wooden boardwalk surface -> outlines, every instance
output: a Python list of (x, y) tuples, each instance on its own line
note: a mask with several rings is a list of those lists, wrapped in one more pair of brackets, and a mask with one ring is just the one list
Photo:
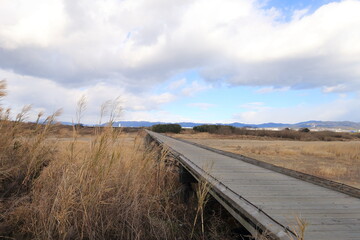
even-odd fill
[(326, 188), (267, 169), (187, 143), (182, 141), (149, 131), (150, 136), (171, 149), (178, 157), (180, 162), (193, 174), (208, 181), (212, 186), (211, 192), (218, 201), (251, 232), (254, 234), (258, 231), (268, 231), (274, 238), (283, 239), (295, 239), (293, 233), (297, 227), (296, 217), (300, 217), (308, 223), (305, 234), (305, 240), (328, 240), (355, 239), (360, 240), (360, 199), (331, 189)]

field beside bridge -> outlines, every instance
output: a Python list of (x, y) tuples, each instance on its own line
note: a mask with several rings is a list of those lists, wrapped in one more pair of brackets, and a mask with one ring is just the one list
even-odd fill
[(240, 154), (279, 166), (321, 177), (360, 188), (360, 140), (333, 141), (307, 141), (285, 140), (279, 138), (275, 138), (241, 135), (229, 135), (202, 133), (195, 133), (188, 130), (181, 134), (170, 134), (171, 136), (195, 142), (203, 145), (238, 154)]
[[(126, 132), (112, 127), (94, 128), (74, 128), (67, 126), (52, 124), (55, 116), (51, 116), (47, 125), (23, 123), (19, 121), (0, 120), (0, 239), (190, 239), (232, 239), (231, 228), (237, 225), (219, 205), (213, 202), (206, 203), (209, 207), (202, 212), (207, 224), (203, 230), (198, 210), (199, 206), (194, 194), (187, 205), (182, 202), (182, 187), (178, 179), (178, 170), (167, 156), (167, 152), (152, 144), (144, 144), (145, 131)], [(229, 221), (234, 223), (229, 225)]]

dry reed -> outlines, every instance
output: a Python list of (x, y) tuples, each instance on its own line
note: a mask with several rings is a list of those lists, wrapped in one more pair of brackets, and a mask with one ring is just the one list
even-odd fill
[[(93, 129), (94, 133), (85, 140), (80, 136), (81, 128), (79, 124), (73, 127), (73, 136), (65, 141), (61, 139), (49, 138), (59, 111), (50, 116), (43, 123), (40, 119), (44, 113), (40, 113), (35, 124), (23, 123), (29, 110), (27, 106), (14, 120), (10, 120), (10, 110), (1, 109), (0, 130), (0, 201), (0, 238), (27, 239), (188, 239), (193, 229), (193, 222), (196, 213), (192, 205), (188, 206), (181, 203), (179, 194), (181, 187), (173, 164), (169, 164), (168, 151), (154, 145), (144, 146), (144, 132), (129, 141), (129, 135), (111, 126), (120, 111), (117, 100), (104, 104), (101, 109), (101, 118), (108, 114), (110, 124), (106, 127)], [(214, 239), (215, 234), (204, 228), (204, 216), (202, 216), (202, 227), (195, 227), (193, 239)], [(84, 98), (79, 102), (76, 122), (79, 123), (86, 107), (86, 102)], [(5, 85), (1, 81), (0, 94), (4, 97)], [(217, 220), (218, 226), (211, 225), (212, 229), (218, 228), (221, 222)]]

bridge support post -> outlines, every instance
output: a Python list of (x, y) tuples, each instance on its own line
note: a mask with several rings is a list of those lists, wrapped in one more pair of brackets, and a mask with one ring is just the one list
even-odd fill
[(185, 204), (187, 204), (191, 195), (194, 191), (193, 191), (191, 183), (196, 183), (197, 181), (193, 176), (186, 168), (181, 165), (180, 164), (179, 173), (179, 180), (182, 185), (182, 199)]

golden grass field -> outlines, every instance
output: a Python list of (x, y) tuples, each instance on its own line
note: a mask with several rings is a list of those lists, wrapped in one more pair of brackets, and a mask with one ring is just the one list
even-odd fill
[[(24, 123), (30, 107), (25, 107), (13, 120), (11, 110), (0, 105), (0, 239), (61, 239), (65, 240), (76, 239), (96, 240), (101, 239), (170, 239), (231, 239), (230, 231), (231, 227), (224, 219), (221, 212), (215, 213), (215, 207), (204, 208), (207, 198), (205, 194), (195, 190), (196, 194), (203, 197), (201, 201), (193, 196), (188, 204), (184, 204), (181, 199), (182, 187), (178, 180), (177, 169), (165, 150), (152, 143), (145, 143), (145, 132), (129, 133), (111, 127), (89, 128), (63, 126), (56, 124), (57, 112), (47, 117), (44, 123)], [(6, 95), (4, 82), (0, 82), (0, 99)], [(84, 105), (80, 102), (78, 112), (80, 117)], [(38, 117), (44, 119), (41, 112)]]
[(185, 133), (181, 134), (176, 134), (171, 136), (181, 138), (195, 142), (204, 145), (222, 150), (244, 155), (253, 158), (279, 166), (321, 177), (350, 185), (355, 187), (360, 188), (360, 141), (333, 141), (329, 142), (321, 141), (299, 141), (262, 138), (252, 136), (226, 135), (221, 135), (205, 133)]
[[(205, 234), (211, 239), (216, 239), (209, 236), (221, 235), (225, 240), (229, 230), (226, 226), (218, 229), (219, 221), (202, 231), (200, 220), (194, 221), (196, 215), (196, 204), (183, 205), (179, 194), (181, 187), (174, 167), (169, 166), (165, 152), (155, 146), (147, 147), (144, 143), (144, 133), (122, 133), (111, 128), (101, 129), (101, 133), (90, 135), (78, 134), (72, 138), (55, 135), (48, 131), (45, 137), (44, 128), (37, 134), (33, 133), (25, 138), (19, 137), (7, 142), (7, 149), (5, 139), (1, 136), (2, 144), (0, 161), (0, 195), (0, 238), (11, 239), (187, 239), (191, 235), (196, 239), (202, 239)], [(12, 125), (12, 122), (2, 123), (2, 128), (6, 124)], [(214, 217), (208, 214), (208, 218)]]

